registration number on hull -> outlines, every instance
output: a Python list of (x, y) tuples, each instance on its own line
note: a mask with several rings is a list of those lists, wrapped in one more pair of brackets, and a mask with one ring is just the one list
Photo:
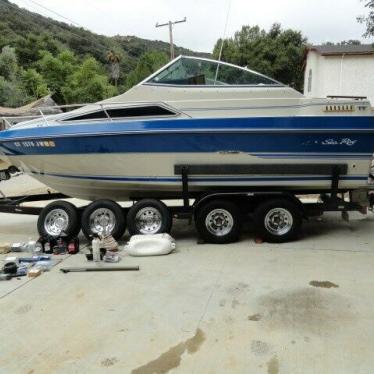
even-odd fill
[(54, 147), (56, 146), (54, 141), (48, 141), (36, 140), (34, 141), (28, 141), (14, 142), (14, 145), (17, 147), (31, 148), (34, 147)]

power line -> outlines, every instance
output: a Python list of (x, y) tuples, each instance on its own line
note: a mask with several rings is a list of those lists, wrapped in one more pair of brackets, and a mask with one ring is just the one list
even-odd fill
[[(81, 35), (77, 34), (70, 30), (69, 31), (70, 34), (75, 36), (80, 39), (87, 41), (93, 42), (96, 46), (101, 48), (107, 51), (111, 48), (102, 44), (93, 38), (88, 38)], [(24, 14), (21, 8), (14, 4), (5, 0), (0, 0), (0, 1), (16, 10), (19, 14), (24, 15)], [(34, 13), (31, 11), (27, 10), (29, 16), (33, 17), (37, 20), (40, 21), (39, 17), (43, 17), (42, 15)]]
[[(48, 11), (51, 13), (56, 15), (68, 21), (72, 24), (78, 27), (82, 27), (83, 29), (83, 26), (82, 26), (76, 22), (65, 16), (43, 5), (33, 0), (26, 0)], [(21, 0), (24, 1), (26, 1), (25, 0)]]

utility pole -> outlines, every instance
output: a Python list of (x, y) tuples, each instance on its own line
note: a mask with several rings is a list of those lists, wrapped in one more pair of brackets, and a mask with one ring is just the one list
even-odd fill
[(183, 20), (175, 21), (170, 21), (166, 23), (162, 24), (157, 23), (156, 26), (156, 28), (167, 26), (169, 27), (170, 48), (170, 57), (172, 61), (175, 57), (174, 49), (173, 34), (173, 27), (174, 25), (179, 23), (183, 23), (187, 21), (186, 16)]

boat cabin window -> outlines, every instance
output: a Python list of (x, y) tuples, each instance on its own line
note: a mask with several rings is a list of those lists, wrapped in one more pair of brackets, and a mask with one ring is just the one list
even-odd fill
[(215, 85), (219, 86), (230, 85), (280, 85), (280, 83), (260, 74), (234, 65), (196, 58), (188, 58), (182, 57), (177, 60), (171, 65), (166, 68), (148, 81), (145, 83), (173, 85)]
[(163, 107), (159, 106), (146, 106), (142, 107), (138, 107), (116, 108), (106, 110), (108, 114), (111, 118), (136, 117), (157, 116), (166, 116), (175, 115), (175, 113)]
[(97, 111), (83, 114), (76, 116), (64, 119), (65, 120), (74, 121), (84, 120), (99, 119), (103, 119), (108, 118), (104, 111), (100, 110), (102, 111)]
[(122, 118), (137, 117), (148, 117), (171, 116), (177, 114), (161, 106), (153, 105), (149, 105), (147, 106), (121, 107), (115, 108), (105, 108), (105, 111), (101, 110), (84, 114), (78, 115), (63, 119), (63, 121), (74, 121), (91, 120), (95, 120), (108, 119), (109, 116), (112, 119)]

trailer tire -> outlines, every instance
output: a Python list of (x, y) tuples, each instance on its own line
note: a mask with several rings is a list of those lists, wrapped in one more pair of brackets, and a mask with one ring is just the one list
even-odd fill
[(113, 236), (114, 239), (119, 240), (123, 235), (126, 229), (126, 220), (121, 206), (112, 200), (101, 199), (93, 202), (84, 209), (81, 222), (82, 230), (87, 239), (91, 238), (93, 234), (97, 234), (102, 233), (105, 229), (106, 226), (109, 231), (108, 233)]
[(297, 239), (301, 230), (303, 215), (299, 205), (287, 199), (272, 199), (274, 200), (267, 201), (259, 205), (254, 213), (254, 220), (255, 232), (262, 240), (272, 243), (284, 243)]
[(75, 206), (69, 202), (63, 201), (56, 201), (49, 204), (44, 208), (42, 210), (38, 218), (37, 225), (38, 232), (41, 237), (50, 236), (55, 237), (59, 237), (63, 231), (69, 238), (75, 237), (79, 234), (80, 228), (79, 215)]
[(225, 244), (237, 241), (240, 235), (241, 227), (241, 215), (238, 206), (233, 202), (225, 200), (214, 200), (206, 203), (199, 208), (196, 214), (196, 221), (195, 219), (196, 228), (202, 239), (207, 242), (217, 244)]
[(147, 235), (163, 233), (170, 233), (172, 225), (172, 216), (167, 206), (161, 201), (154, 199), (144, 199), (139, 201), (131, 207), (127, 215), (128, 229), (130, 235)]

